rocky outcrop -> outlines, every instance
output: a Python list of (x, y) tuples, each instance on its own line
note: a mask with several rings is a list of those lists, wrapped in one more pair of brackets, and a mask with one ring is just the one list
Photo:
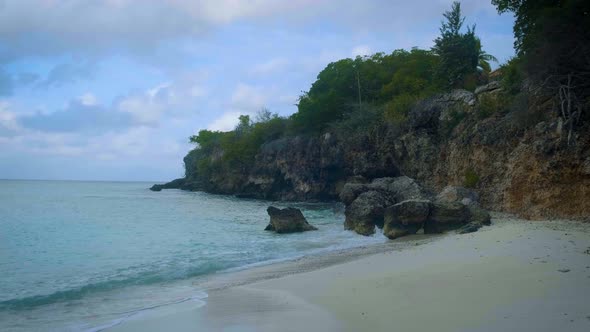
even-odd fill
[[(475, 94), (468, 91), (460, 90), (422, 100), (408, 114), (407, 121), (402, 129), (386, 124), (353, 140), (329, 132), (317, 136), (284, 138), (264, 144), (260, 149), (251, 168), (246, 172), (224, 173), (202, 180), (196, 172), (196, 152), (191, 152), (185, 159), (187, 179), (198, 181), (200, 189), (212, 192), (275, 200), (334, 200), (340, 198), (348, 206), (377, 179), (407, 176), (419, 182), (424, 189), (438, 193), (448, 186), (470, 186), (473, 193), (477, 193), (482, 208), (513, 213), (526, 218), (585, 218), (590, 215), (590, 152), (590, 128), (577, 128), (572, 138), (573, 144), (568, 144), (563, 121), (550, 108), (550, 104), (535, 105), (523, 98), (524, 111), (505, 108), (492, 109), (492, 113), (483, 116), (483, 101), (499, 95), (501, 89), (496, 82), (477, 89)], [(359, 217), (357, 212), (351, 212), (346, 224), (352, 226)], [(371, 226), (358, 226), (366, 232)], [(373, 211), (367, 215), (380, 215), (379, 211)], [(375, 192), (384, 193), (380, 188), (374, 188)], [(391, 203), (396, 204), (402, 201), (397, 199)]]
[(371, 183), (346, 183), (340, 193), (340, 198), (346, 204), (345, 215), (345, 229), (353, 230), (362, 235), (369, 235), (375, 233), (375, 227), (383, 228), (384, 224), (385, 208), (400, 202), (412, 199), (421, 199), (429, 196), (427, 192), (415, 181), (408, 177), (403, 176), (394, 178), (381, 178), (373, 180)]
[(450, 230), (456, 229), (470, 222), (470, 216), (468, 208), (463, 204), (459, 202), (454, 202), (450, 203), (437, 201), (432, 204), (429, 217), (428, 218), (424, 225), (424, 232), (428, 234), (433, 233), (441, 233)]
[(152, 191), (160, 191), (164, 189), (180, 189), (185, 183), (185, 179), (183, 178), (178, 178), (180, 179), (176, 179), (164, 184), (155, 184), (149, 189)]
[(475, 204), (479, 201), (479, 195), (473, 190), (458, 186), (447, 186), (437, 195), (436, 199), (438, 202), (442, 202), (451, 203), (458, 202), (468, 206)]
[(268, 231), (274, 231), (278, 233), (290, 233), (310, 231), (313, 230), (317, 230), (317, 228), (309, 224), (299, 209), (288, 207), (290, 208), (281, 209), (271, 206), (267, 210), (270, 217), (269, 225), (264, 229)]
[(345, 229), (354, 231), (362, 235), (370, 235), (375, 233), (375, 226), (383, 226), (384, 211), (387, 206), (392, 203), (383, 193), (373, 190), (372, 190), (361, 193), (358, 197), (353, 200), (351, 204), (346, 207), (345, 214), (345, 221), (344, 225)]
[(414, 234), (424, 226), (424, 224), (428, 219), (430, 214), (431, 204), (432, 204), (430, 200), (411, 199), (403, 201), (387, 208), (385, 212), (383, 233), (390, 239), (394, 239), (406, 235)]
[(479, 207), (477, 194), (471, 190), (455, 186), (446, 188), (436, 196), (424, 190), (414, 179), (403, 177), (374, 179), (371, 183), (350, 183), (345, 185), (340, 194), (341, 200), (346, 204), (344, 229), (352, 230), (362, 235), (370, 235), (374, 233), (376, 227), (383, 228), (383, 234), (392, 240), (400, 237), (417, 233), (421, 228), (426, 233), (440, 233), (451, 230), (460, 229), (471, 232), (477, 230), (481, 226), (490, 224), (490, 216), (487, 211)]
[(197, 182), (188, 181), (186, 178), (179, 178), (164, 184), (155, 184), (151, 187), (149, 189), (156, 192), (160, 191), (164, 189), (179, 189), (193, 191), (201, 190), (201, 185)]

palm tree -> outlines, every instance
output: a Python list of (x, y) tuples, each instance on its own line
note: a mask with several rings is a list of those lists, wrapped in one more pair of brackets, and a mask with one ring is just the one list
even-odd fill
[(498, 62), (497, 58), (483, 50), (481, 44), (481, 40), (477, 37), (475, 37), (478, 51), (478, 70), (481, 70), (485, 76), (491, 72), (491, 68), (490, 61), (497, 62)]

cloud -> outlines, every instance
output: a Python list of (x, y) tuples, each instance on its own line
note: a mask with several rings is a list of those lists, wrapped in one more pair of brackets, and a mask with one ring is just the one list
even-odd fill
[(14, 82), (12, 75), (9, 74), (4, 71), (0, 67), (0, 97), (4, 96), (8, 96), (12, 95)]
[(233, 130), (239, 121), (239, 116), (243, 114), (239, 112), (227, 112), (223, 114), (223, 115), (211, 122), (207, 128), (208, 130), (217, 131), (228, 131)]
[(266, 75), (278, 72), (285, 69), (290, 63), (288, 59), (280, 57), (274, 58), (262, 63), (255, 65), (249, 72), (255, 75)]
[(230, 103), (230, 107), (238, 111), (245, 113), (253, 113), (259, 110), (263, 107), (268, 100), (267, 94), (271, 92), (267, 89), (264, 89), (261, 87), (245, 84), (243, 83), (239, 83), (232, 94)]
[(360, 45), (355, 47), (354, 47), (351, 53), (352, 57), (354, 58), (358, 56), (367, 56), (372, 54), (372, 51), (370, 47), (366, 45)]
[(45, 88), (54, 87), (58, 87), (62, 85), (82, 80), (86, 80), (92, 77), (96, 73), (96, 68), (94, 64), (83, 62), (85, 63), (64, 63), (54, 66), (49, 72), (46, 79), (38, 83), (38, 87)]
[[(114, 51), (129, 51), (139, 54), (152, 54), (153, 50), (172, 40), (201, 38), (213, 29), (238, 21), (249, 21), (258, 23), (284, 21), (301, 27), (318, 18), (323, 22), (351, 28), (355, 31), (371, 28), (405, 29), (422, 21), (440, 17), (441, 13), (450, 7), (451, 1), (416, 0), (412, 1), (371, 0), (364, 1), (350, 0), (295, 0), (287, 1), (265, 0), (172, 0), (168, 1), (146, 0), (110, 0), (98, 1), (76, 0), (61, 1), (53, 0), (8, 0), (0, 2), (0, 39), (6, 47), (0, 49), (0, 62), (6, 62), (25, 56), (39, 56), (43, 57), (67, 54), (82, 54), (87, 55), (108, 54)], [(466, 15), (476, 11), (494, 12), (493, 6), (487, 0), (463, 0)]]
[(265, 17), (313, 4), (312, 0), (295, 0), (287, 2), (270, 0), (260, 0), (250, 1), (228, 0), (207, 1), (203, 0), (175, 0), (167, 1), (145, 0), (115, 0), (97, 1), (75, 0), (61, 1), (47, 0), (0, 1), (0, 39), (12, 47), (0, 49), (0, 63), (24, 56), (50, 56), (73, 52), (83, 54), (92, 54), (108, 52), (114, 50), (129, 50), (143, 54), (169, 40), (198, 37), (215, 27), (243, 19)]
[(21, 117), (19, 121), (24, 128), (48, 132), (60, 132), (64, 133), (73, 132), (85, 132), (87, 134), (119, 129), (131, 126), (133, 122), (132, 117), (128, 114), (111, 109), (94, 103), (90, 103), (82, 98), (77, 98), (70, 101), (64, 109), (47, 114), (37, 113)]
[(87, 106), (94, 106), (98, 105), (98, 101), (96, 96), (93, 94), (89, 92), (86, 93), (78, 97), (78, 99), (82, 105)]
[(115, 107), (118, 111), (131, 115), (134, 121), (137, 125), (158, 126), (164, 115), (170, 118), (181, 116), (195, 112), (195, 108), (198, 100), (206, 96), (208, 92), (201, 82), (205, 77), (203, 73), (199, 72), (192, 72), (184, 75), (171, 82), (166, 82), (140, 93), (135, 93), (117, 99)]
[(10, 105), (6, 102), (0, 101), (0, 137), (10, 135), (22, 129), (18, 123), (16, 114), (10, 111), (9, 108)]

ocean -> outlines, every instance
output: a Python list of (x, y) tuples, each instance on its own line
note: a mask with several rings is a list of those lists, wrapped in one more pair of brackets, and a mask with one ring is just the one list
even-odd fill
[[(152, 192), (147, 189), (152, 183), (123, 182), (33, 181), (0, 180), (0, 331), (100, 331), (142, 312), (181, 302), (190, 302), (198, 307), (206, 305), (207, 293), (193, 284), (197, 278), (262, 264), (335, 250), (385, 242), (384, 236), (362, 237), (343, 229), (343, 205), (336, 203), (297, 203), (271, 202), (175, 190)], [(282, 235), (264, 231), (269, 219), (265, 209), (270, 205), (299, 207), (310, 223), (318, 227), (319, 231)]]

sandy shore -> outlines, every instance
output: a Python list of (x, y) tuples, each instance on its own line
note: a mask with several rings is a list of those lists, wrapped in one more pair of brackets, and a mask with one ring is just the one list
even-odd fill
[(107, 331), (439, 331), (590, 331), (590, 224), (562, 221), (534, 222), (512, 219), (508, 216), (495, 214), (492, 226), (468, 235), (449, 234), (435, 237), (415, 236), (383, 245), (340, 252), (215, 276), (195, 283), (195, 287), (207, 290), (209, 296), (204, 307), (197, 308), (189, 302), (153, 311), (126, 321)]

